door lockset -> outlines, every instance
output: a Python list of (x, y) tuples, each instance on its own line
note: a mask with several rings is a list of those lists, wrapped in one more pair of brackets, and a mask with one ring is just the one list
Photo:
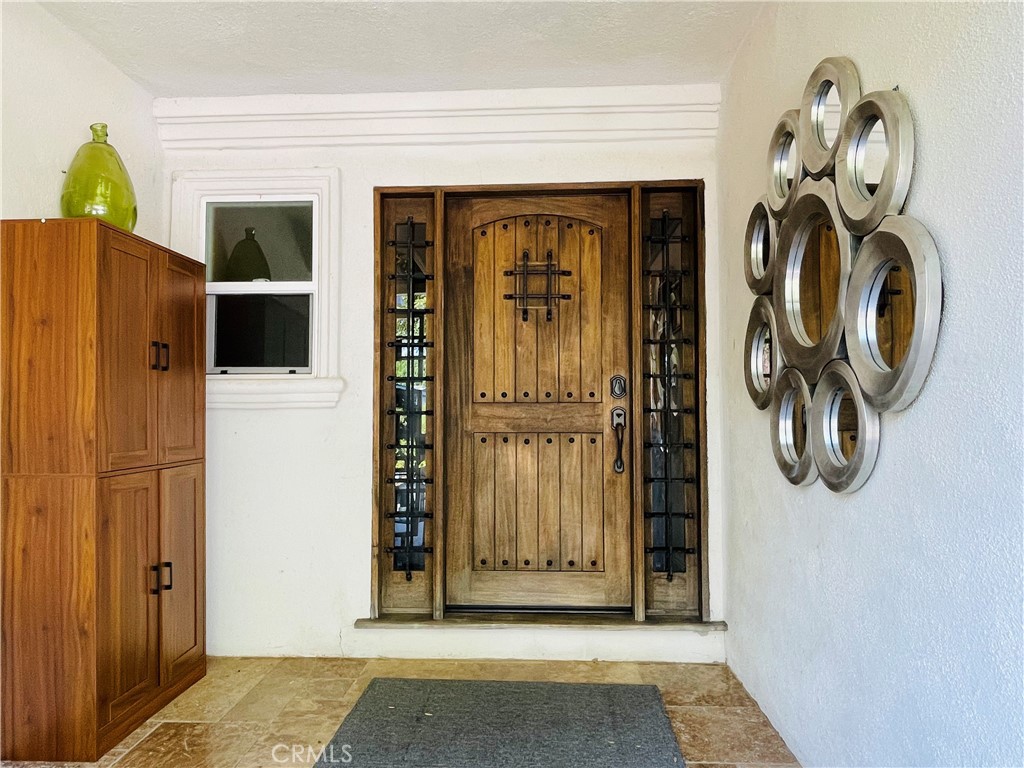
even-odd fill
[(613, 470), (617, 473), (623, 473), (625, 469), (623, 458), (623, 448), (626, 424), (626, 410), (622, 407), (616, 407), (611, 410), (611, 424), (616, 436), (616, 456), (613, 466)]
[(625, 376), (621, 375), (613, 375), (610, 380), (610, 393), (613, 398), (618, 399), (623, 399), (626, 395), (626, 386), (627, 384)]

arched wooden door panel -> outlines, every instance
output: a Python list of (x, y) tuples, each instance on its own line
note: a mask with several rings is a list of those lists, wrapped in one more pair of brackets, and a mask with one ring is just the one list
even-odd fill
[(609, 384), (614, 376), (630, 377), (628, 202), (627, 196), (594, 196), (449, 199), (446, 212), (445, 306), (445, 400), (446, 601), (449, 606), (629, 608), (631, 601), (630, 569), (631, 491), (629, 396), (612, 397)]

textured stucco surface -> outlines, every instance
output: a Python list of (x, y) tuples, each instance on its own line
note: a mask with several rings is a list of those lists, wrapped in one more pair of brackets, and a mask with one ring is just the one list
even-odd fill
[(157, 96), (229, 96), (277, 93), (369, 93), (719, 82), (760, 4), (720, 2), (488, 2), (207, 2), (45, 3), (51, 12), (108, 54), (112, 61)]
[[(726, 409), (727, 605), (729, 661), (804, 765), (1022, 765), (1022, 384), (1022, 149), (1021, 5), (786, 4), (762, 13), (725, 82), (719, 149), (723, 358)], [(751, 296), (744, 282), (740, 247), (749, 210), (764, 190), (767, 141), (781, 112), (798, 106), (806, 79), (821, 57), (846, 54), (858, 64), (865, 92), (899, 86), (909, 99), (916, 125), (915, 170), (906, 211), (929, 227), (941, 254), (946, 304), (933, 369), (919, 400), (903, 413), (883, 415), (877, 468), (863, 489), (853, 496), (834, 496), (820, 483), (804, 490), (788, 486), (773, 462), (766, 413), (755, 410), (744, 388), (740, 361)]]
[(110, 143), (117, 149), (130, 174), (137, 195), (139, 215), (135, 233), (154, 239), (158, 238), (164, 200), (161, 149), (152, 110), (152, 96), (86, 42), (34, 3), (1, 3), (0, 12), (2, 31), (2, 190), (0, 212), (4, 218), (58, 216), (63, 174), (79, 146), (90, 139), (90, 123), (108, 122)]

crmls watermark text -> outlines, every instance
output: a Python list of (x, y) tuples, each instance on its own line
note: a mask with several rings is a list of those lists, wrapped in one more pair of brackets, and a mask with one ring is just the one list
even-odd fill
[(328, 765), (344, 765), (352, 762), (351, 745), (345, 744), (339, 746), (331, 743), (321, 747), (305, 744), (282, 744), (274, 745), (272, 752), (274, 762), (284, 765), (290, 764), (303, 765), (318, 763)]

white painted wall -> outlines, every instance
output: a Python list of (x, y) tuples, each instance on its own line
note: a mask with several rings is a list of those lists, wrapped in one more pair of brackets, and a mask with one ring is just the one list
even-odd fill
[[(729, 662), (805, 765), (1022, 765), (1022, 463), (1021, 306), (1022, 288), (1022, 6), (1018, 4), (798, 3), (768, 8), (754, 27), (725, 82), (719, 155), (724, 406), (728, 416), (725, 443)], [(754, 409), (744, 389), (740, 357), (751, 298), (743, 277), (741, 246), (748, 212), (765, 187), (767, 142), (781, 112), (798, 106), (806, 80), (821, 57), (848, 54), (858, 65), (865, 91), (898, 87), (909, 99), (916, 125), (915, 169), (907, 209), (932, 232), (942, 259), (946, 306), (933, 369), (919, 400), (901, 414), (884, 414), (878, 465), (864, 489), (849, 497), (832, 495), (820, 482), (807, 490), (790, 487), (777, 470), (769, 444), (767, 415)]]
[[(211, 654), (650, 659), (707, 661), (724, 660), (724, 633), (647, 630), (384, 630), (353, 627), (354, 621), (370, 614), (373, 271), (373, 186), (559, 182), (703, 177), (707, 183), (708, 256), (713, 264), (718, 253), (714, 139), (719, 89), (705, 86), (689, 91), (672, 89), (649, 96), (651, 101), (697, 101), (671, 126), (660, 118), (666, 137), (645, 135), (635, 129), (652, 124), (650, 115), (586, 112), (597, 101), (637, 104), (637, 89), (573, 89), (562, 94), (518, 92), (246, 99), (158, 100), (156, 107), (167, 152), (168, 185), (178, 171), (317, 167), (340, 168), (340, 244), (329, 256), (340, 289), (340, 374), (346, 384), (337, 407), (313, 410), (210, 408), (208, 419), (208, 647)], [(710, 474), (712, 614), (723, 616), (721, 469), (718, 357), (709, 355)], [(291, 116), (271, 122), (250, 119), (260, 111)], [(708, 329), (709, 348), (718, 348), (719, 328), (713, 321)], [(717, 270), (708, 271), (709, 295), (718, 295)], [(586, 114), (564, 115), (572, 103)], [(396, 115), (403, 103), (416, 114)], [(492, 131), (510, 131), (495, 141)]]
[(118, 150), (131, 176), (138, 200), (139, 215), (135, 233), (151, 239), (159, 239), (163, 217), (162, 150), (158, 140), (151, 95), (36, 3), (5, 3), (0, 4), (2, 35), (2, 99), (0, 215), (4, 218), (58, 217), (63, 174), (79, 145), (91, 139), (89, 125), (96, 122), (108, 122), (110, 143)]

